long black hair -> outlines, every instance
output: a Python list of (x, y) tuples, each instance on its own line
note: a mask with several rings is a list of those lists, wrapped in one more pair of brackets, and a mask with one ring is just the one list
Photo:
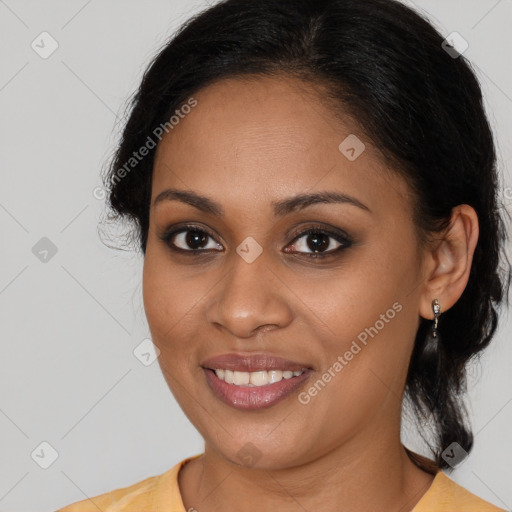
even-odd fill
[[(155, 135), (171, 128), (169, 121), (196, 92), (214, 82), (230, 77), (286, 74), (323, 87), (324, 98), (336, 110), (347, 113), (357, 120), (363, 133), (408, 182), (415, 197), (414, 221), (425, 238), (447, 227), (454, 206), (467, 203), (477, 211), (480, 233), (467, 286), (457, 303), (439, 318), (440, 342), (432, 349), (429, 339), (430, 321), (423, 319), (418, 330), (406, 382), (406, 393), (420, 422), (432, 419), (435, 435), (430, 445), (437, 467), (448, 468), (441, 452), (455, 441), (469, 453), (473, 440), (462, 398), (465, 388), (465, 364), (488, 345), (497, 327), (497, 306), (506, 299), (511, 269), (504, 254), (505, 232), (500, 203), (494, 141), (484, 109), (480, 86), (466, 58), (446, 51), (441, 34), (422, 16), (395, 0), (223, 0), (190, 19), (164, 46), (151, 63), (131, 103), (129, 116), (119, 145), (104, 180), (109, 190), (108, 205), (112, 216), (131, 219), (139, 248), (145, 254), (148, 231)], [(146, 157), (133, 161), (133, 153), (145, 146), (149, 149)], [(410, 453), (416, 464), (426, 467)]]

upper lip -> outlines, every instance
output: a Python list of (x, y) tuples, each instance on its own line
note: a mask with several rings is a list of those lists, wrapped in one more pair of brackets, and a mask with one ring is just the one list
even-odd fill
[(202, 367), (210, 369), (225, 369), (235, 371), (241, 371), (248, 372), (268, 370), (299, 371), (303, 369), (311, 369), (310, 365), (264, 353), (249, 354), (228, 353), (209, 358), (201, 363)]

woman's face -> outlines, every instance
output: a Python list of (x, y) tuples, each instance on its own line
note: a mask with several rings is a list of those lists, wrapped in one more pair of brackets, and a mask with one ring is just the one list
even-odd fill
[[(265, 77), (250, 81), (233, 78), (216, 83), (193, 95), (198, 104), (162, 139), (155, 159), (149, 229), (143, 279), (144, 304), (153, 340), (161, 352), (159, 362), (169, 386), (184, 412), (203, 436), (207, 446), (229, 461), (268, 469), (298, 465), (345, 446), (346, 454), (360, 454), (387, 433), (398, 436), (402, 392), (419, 319), (418, 306), (423, 280), (422, 254), (412, 217), (412, 203), (407, 185), (398, 175), (386, 169), (377, 152), (353, 121), (336, 119), (311, 88), (297, 79)], [(322, 202), (319, 197), (294, 201), (299, 196), (324, 193)], [(170, 193), (170, 188), (190, 195)], [(311, 227), (314, 233), (300, 234)]]

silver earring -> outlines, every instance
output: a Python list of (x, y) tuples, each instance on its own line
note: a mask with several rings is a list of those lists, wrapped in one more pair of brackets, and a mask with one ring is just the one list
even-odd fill
[(434, 321), (432, 329), (432, 336), (435, 338), (439, 337), (438, 336), (438, 320), (440, 313), (440, 306), (437, 298), (432, 301), (432, 306), (434, 317)]

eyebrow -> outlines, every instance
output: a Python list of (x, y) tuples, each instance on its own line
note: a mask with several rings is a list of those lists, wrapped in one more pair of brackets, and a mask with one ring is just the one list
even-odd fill
[[(271, 202), (275, 216), (282, 217), (292, 212), (306, 208), (312, 205), (323, 203), (339, 203), (352, 205), (371, 213), (371, 210), (357, 199), (351, 196), (337, 192), (331, 191), (317, 192), (319, 193), (301, 194), (288, 198)], [(221, 205), (210, 198), (188, 190), (166, 189), (157, 195), (153, 202), (153, 207), (164, 201), (179, 201), (195, 207), (205, 213), (223, 217), (225, 213)]]

